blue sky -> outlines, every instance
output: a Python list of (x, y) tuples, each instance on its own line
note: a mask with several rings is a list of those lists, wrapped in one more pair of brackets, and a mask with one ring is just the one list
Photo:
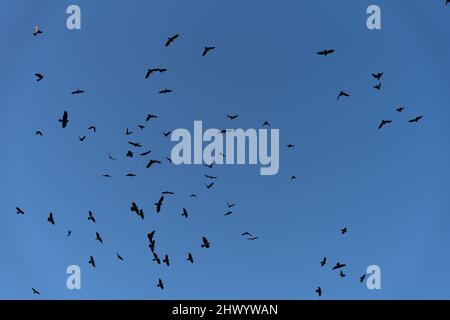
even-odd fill
[[(375, 1), (382, 9), (382, 30), (372, 32), (366, 28), (366, 9), (374, 1), (195, 1), (76, 1), (82, 11), (82, 31), (68, 31), (65, 24), (68, 1), (2, 1), (0, 32), (4, 45), (0, 51), (0, 136), (2, 151), (0, 162), (0, 299), (32, 299), (31, 286), (39, 289), (44, 299), (316, 299), (315, 288), (320, 285), (325, 299), (447, 299), (449, 282), (445, 276), (448, 264), (450, 153), (448, 146), (450, 47), (446, 30), (450, 30), (450, 9), (440, 1), (415, 0)], [(165, 162), (156, 169), (146, 170), (146, 158), (127, 159), (128, 141), (138, 141), (153, 152), (149, 158), (164, 159), (174, 146), (161, 132), (181, 128), (192, 128), (194, 120), (201, 120), (206, 128), (259, 128), (265, 120), (280, 130), (280, 172), (275, 176), (260, 176), (256, 166), (171, 166)], [(382, 290), (369, 290), (357, 280), (372, 263), (382, 267)], [(158, 254), (168, 254), (174, 263), (169, 268), (152, 262), (146, 234), (155, 228)], [(67, 291), (65, 269), (74, 263), (82, 269), (82, 290)], [(167, 199), (160, 216), (155, 214), (153, 205), (165, 189), (176, 193)], [(168, 71), (151, 79), (143, 79), (148, 67), (165, 67)], [(374, 91), (372, 72), (384, 72), (382, 91)], [(144, 222), (129, 210), (132, 200), (146, 210)], [(330, 269), (338, 261), (347, 264), (345, 280)], [(212, 190), (206, 190), (204, 173), (220, 177)], [(66, 129), (61, 129), (58, 120), (66, 109), (71, 121)], [(326, 58), (315, 55), (316, 51), (333, 47), (337, 53)], [(167, 49), (163, 45), (168, 37), (179, 32), (181, 37)], [(257, 241), (247, 241), (239, 235), (246, 230), (260, 237)], [(227, 201), (237, 203), (232, 216), (224, 217)], [(201, 237), (206, 235), (213, 245), (207, 250), (200, 248)], [(336, 102), (338, 91), (347, 90), (352, 97)], [(377, 131), (380, 119), (394, 120), (390, 126)], [(203, 46), (217, 46), (207, 57), (201, 57)], [(45, 33), (35, 39), (31, 31), (38, 24)], [(417, 125), (406, 122), (421, 113), (425, 117)], [(185, 261), (188, 250), (193, 253), (195, 262), (192, 266)], [(175, 91), (162, 97), (157, 92), (167, 86)], [(157, 114), (159, 119), (145, 124), (147, 113)], [(165, 291), (156, 288), (157, 278), (165, 279)], [(98, 223), (87, 222), (88, 210), (93, 211)], [(55, 214), (55, 227), (46, 221), (49, 211)], [(87, 264), (90, 254), (96, 258), (96, 270)], [(105, 244), (94, 242), (95, 232), (100, 232)], [(46, 75), (38, 84), (33, 75), (38, 71)], [(318, 264), (324, 255), (329, 259), (327, 269)], [(240, 114), (239, 118), (230, 123), (225, 114)], [(191, 213), (187, 221), (181, 217), (182, 207)], [(70, 92), (79, 88), (87, 93), (73, 97)], [(15, 215), (16, 205), (25, 210), (25, 216)], [(350, 229), (346, 237), (339, 234), (342, 226)], [(402, 114), (394, 112), (397, 106), (406, 106)], [(115, 258), (116, 251), (126, 259), (122, 263)], [(89, 125), (97, 126), (97, 133), (88, 132)], [(99, 177), (106, 172), (114, 177), (109, 180)], [(138, 175), (133, 179), (124, 176), (131, 171)], [(42, 130), (44, 137), (36, 137), (34, 131)], [(108, 159), (108, 153), (119, 159), (115, 162)], [(287, 143), (295, 144), (295, 149), (284, 148)], [(126, 127), (135, 133), (125, 137)], [(71, 237), (66, 238), (67, 229), (74, 231)], [(77, 137), (88, 136), (82, 144)], [(188, 197), (196, 192), (198, 199)]]

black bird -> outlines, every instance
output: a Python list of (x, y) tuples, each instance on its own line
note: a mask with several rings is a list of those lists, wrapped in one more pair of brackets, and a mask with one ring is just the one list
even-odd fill
[(133, 152), (132, 151), (128, 151), (126, 154), (126, 157), (128, 157), (132, 158), (133, 156)]
[(161, 193), (163, 194), (161, 195), (174, 195), (174, 192), (167, 191), (165, 191)]
[(295, 146), (293, 144), (289, 144), (288, 143), (287, 148), (292, 148)]
[(35, 28), (33, 34), (35, 36), (39, 35), (37, 34), (41, 34), (44, 33), (40, 30), (39, 26), (35, 26)]
[(163, 134), (166, 138), (167, 137), (173, 132), (171, 131), (169, 131), (167, 132), (163, 132)]
[(343, 272), (344, 271), (340, 271), (340, 277), (343, 278), (346, 276)]
[(156, 253), (153, 252), (153, 257), (154, 255), (153, 261), (158, 262), (156, 263), (161, 264), (161, 261), (159, 257)]
[(337, 100), (338, 100), (342, 97), (347, 97), (351, 96), (347, 93), (343, 91), (340, 91), (339, 96), (338, 94)]
[(154, 253), (155, 247), (155, 240), (151, 240), (149, 246), (150, 250), (151, 248), (152, 253)]
[(193, 198), (197, 198), (197, 195), (195, 194), (191, 194), (190, 197)]
[(161, 196), (158, 202), (156, 203), (155, 204), (156, 208), (156, 212), (159, 213), (164, 200), (164, 196)]
[(374, 89), (379, 90), (381, 90), (381, 81), (380, 83), (374, 86)]
[(129, 141), (128, 143), (133, 146), (136, 147), (141, 147), (142, 145), (136, 142), (133, 142)]
[(372, 73), (372, 76), (379, 81), (380, 81), (380, 80), (384, 73)]
[(239, 117), (239, 115), (225, 115), (231, 120), (233, 120)]
[(229, 211), (225, 213), (224, 216), (227, 216), (232, 214), (233, 212), (234, 211)]
[(115, 159), (115, 158), (111, 156), (112, 155), (108, 153), (108, 156), (110, 160), (117, 161), (117, 159)]
[(342, 235), (346, 234), (348, 230), (347, 227), (345, 227), (341, 229), (341, 233)]
[(359, 278), (361, 283), (364, 282), (365, 278), (366, 278), (366, 274), (365, 274), (360, 277)]
[(218, 177), (217, 176), (213, 176), (207, 175), (205, 173), (205, 177), (211, 179), (218, 179)]
[(79, 136), (79, 140), (82, 142), (85, 140), (86, 136), (80, 137), (82, 136)]
[(103, 174), (102, 177), (107, 178), (112, 178), (111, 175), (107, 174)]
[(102, 238), (98, 232), (96, 232), (96, 236), (95, 240), (98, 241), (103, 244), (103, 242)]
[(392, 123), (392, 120), (382, 120), (378, 127), (378, 129), (382, 129), (386, 124), (388, 124)]
[(90, 130), (92, 130), (95, 134), (96, 130), (96, 127), (95, 126), (91, 126), (87, 129)]
[(193, 257), (191, 253), (189, 251), (187, 261), (191, 261), (189, 262), (194, 263)]
[(62, 128), (66, 128), (67, 125), (69, 121), (68, 119), (68, 115), (67, 111), (64, 111), (62, 119), (59, 119), (59, 123), (60, 121), (62, 125)]
[(327, 262), (327, 258), (325, 256), (320, 263), (321, 267), (325, 266)]
[(147, 236), (150, 242), (151, 241), (152, 241), (156, 232), (154, 229), (153, 231), (147, 234)]
[(416, 123), (420, 121), (423, 117), (423, 115), (422, 115), (415, 117), (415, 118), (408, 121), (409, 123), (413, 123), (416, 122)]
[(143, 209), (140, 209), (138, 214), (139, 218), (140, 216), (143, 221), (144, 219), (144, 213)]
[(168, 47), (172, 42), (179, 37), (179, 34), (175, 34), (174, 36), (168, 38), (167, 42), (166, 40), (165, 46)]
[(400, 113), (405, 109), (404, 107), (400, 107), (395, 110)]
[(40, 295), (40, 292), (34, 288), (32, 288), (32, 293), (35, 294)]
[(335, 49), (325, 49), (325, 50), (317, 52), (318, 55), (323, 56), (327, 56), (335, 52)]
[(122, 256), (118, 253), (116, 253), (118, 259), (122, 261), (124, 260)]
[(204, 164), (205, 166), (209, 168), (213, 168), (214, 162), (210, 164)]
[(168, 267), (170, 264), (170, 263), (168, 255), (166, 254), (163, 260), (163, 264), (164, 262)]
[(44, 75), (40, 73), (35, 73), (36, 79), (37, 77), (37, 82), (41, 81), (44, 77)]
[(213, 181), (212, 183), (208, 184), (206, 184), (206, 186), (209, 190), (210, 189), (213, 187), (214, 183)]
[(35, 135), (38, 135), (42, 137), (43, 135), (41, 131), (37, 131), (36, 130)]
[(252, 234), (248, 232), (244, 232), (243, 234), (242, 232), (242, 236), (245, 236), (252, 237)]
[(202, 242), (204, 243), (200, 246), (203, 248), (210, 248), (210, 244), (206, 237), (202, 237)]
[(96, 221), (94, 217), (92, 212), (90, 210), (88, 213), (88, 218), (86, 219), (90, 220), (94, 223), (96, 223)]
[(204, 56), (210, 51), (216, 48), (214, 47), (206, 47), (208, 46), (204, 47), (204, 50), (202, 56)]
[(161, 288), (163, 290), (164, 289), (164, 285), (162, 279), (159, 278), (158, 282), (157, 287)]
[(17, 207), (16, 208), (16, 214), (20, 214), (24, 215), (24, 212), (21, 208)]
[(47, 221), (51, 223), (53, 225), (55, 225), (54, 216), (53, 218), (53, 213), (50, 213), (48, 219), (47, 217)]
[(295, 174), (294, 176), (292, 176), (291, 175), (290, 180), (295, 180), (296, 178)]
[(136, 177), (136, 174), (132, 173), (129, 173), (125, 176), (130, 177)]
[(267, 121), (265, 121), (262, 126), (264, 127), (265, 126), (271, 126), (269, 122)]
[(139, 209), (136, 203), (134, 202), (132, 202), (132, 204), (130, 208), (131, 211), (137, 213), (135, 214), (139, 214)]
[(151, 150), (144, 152), (139, 155), (141, 156), (145, 156), (151, 153)]
[(147, 123), (149, 120), (158, 118), (156, 115), (148, 114), (146, 118)]
[(247, 240), (253, 241), (259, 239), (258, 237), (248, 237)]
[(322, 294), (322, 291), (320, 285), (318, 288), (317, 286), (317, 289), (315, 291), (318, 295), (320, 298)]
[(72, 232), (71, 230), (68, 230), (67, 236), (65, 237), (67, 237), (71, 236)]
[(150, 168), (153, 164), (161, 164), (161, 161), (157, 160), (153, 160), (151, 159), (148, 163), (146, 167), (146, 168)]
[(134, 132), (129, 131), (128, 127), (126, 130), (126, 135), (130, 135)]
[(94, 256), (90, 256), (89, 264), (91, 264), (95, 269), (96, 265), (95, 261), (93, 257)]
[(184, 207), (183, 210), (182, 216), (185, 216), (183, 217), (188, 218), (188, 213), (186, 209)]
[(237, 204), (233, 203), (229, 203), (227, 202), (228, 209), (229, 208), (231, 208), (235, 206)]
[(148, 79), (152, 73), (156, 72), (163, 73), (167, 71), (167, 69), (163, 68), (157, 68), (151, 69), (149, 68), (146, 74), (145, 78)]
[(84, 91), (79, 89), (76, 90), (71, 92), (72, 95), (76, 95), (84, 93)]
[(346, 264), (342, 264), (338, 262), (332, 269), (333, 270), (341, 269), (342, 268), (346, 267)]
[(167, 89), (160, 90), (159, 93), (160, 94), (165, 94), (170, 93), (174, 90), (169, 89), (165, 88)]

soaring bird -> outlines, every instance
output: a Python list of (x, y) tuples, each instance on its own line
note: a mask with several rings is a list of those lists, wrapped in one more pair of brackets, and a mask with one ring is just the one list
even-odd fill
[(162, 279), (159, 278), (158, 282), (157, 287), (161, 288), (163, 290), (164, 289), (164, 285)]
[(90, 130), (92, 130), (95, 134), (96, 132), (96, 127), (95, 126), (91, 126), (87, 129)]
[(33, 35), (36, 36), (43, 33), (39, 26), (35, 26), (34, 29)]
[(229, 203), (227, 202), (228, 209), (229, 207), (230, 209), (236, 205), (235, 203)]
[(346, 267), (346, 264), (342, 264), (338, 262), (332, 269), (333, 270), (341, 269), (342, 268)]
[(168, 132), (163, 132), (163, 134), (166, 138), (167, 137), (173, 132), (171, 131), (166, 131)]
[(351, 96), (347, 93), (343, 91), (340, 91), (339, 96), (338, 94), (337, 100), (338, 100), (342, 97), (347, 97)]
[(35, 73), (36, 78), (37, 82), (41, 81), (44, 77), (44, 75), (40, 73)]
[(16, 214), (20, 214), (24, 215), (24, 212), (21, 208), (17, 207), (16, 208)]
[(40, 295), (40, 292), (34, 288), (32, 288), (32, 293), (35, 294)]
[(294, 148), (294, 145), (293, 144), (289, 144), (288, 143), (287, 148)]
[(141, 147), (142, 145), (141, 144), (137, 142), (132, 142), (130, 141), (127, 143), (135, 147)]
[(129, 173), (125, 176), (130, 177), (136, 177), (136, 174), (132, 173)]
[(96, 221), (94, 217), (92, 212), (90, 210), (88, 213), (88, 218), (86, 219), (90, 220), (94, 223), (96, 223)]
[(102, 177), (107, 178), (112, 178), (112, 176), (108, 174), (103, 174)]
[(122, 261), (124, 260), (122, 256), (118, 253), (116, 253), (118, 259)]
[(83, 137), (79, 136), (79, 140), (82, 142), (85, 140), (86, 136), (81, 136)]
[(335, 52), (335, 49), (325, 49), (325, 50), (317, 52), (318, 55), (322, 56), (326, 56), (331, 54)]
[(229, 114), (225, 115), (231, 120), (233, 120), (239, 117), (239, 115), (227, 115)]
[(341, 229), (341, 233), (342, 235), (346, 234), (348, 230), (347, 227), (345, 227)]
[(159, 91), (158, 93), (161, 94), (167, 94), (172, 92), (173, 90), (165, 88), (165, 89)]
[(193, 257), (191, 253), (189, 251), (187, 261), (191, 261), (189, 262), (194, 263)]
[(259, 239), (258, 237), (248, 237), (247, 240), (253, 241)]
[(269, 122), (267, 121), (263, 121), (265, 122), (261, 125), (264, 127), (265, 126), (269, 126), (270, 127), (271, 126)]
[(156, 208), (156, 212), (159, 213), (164, 200), (164, 196), (161, 196), (158, 202), (156, 203), (155, 204)]
[(158, 116), (152, 114), (148, 114), (146, 118), (147, 123), (149, 120), (158, 118)]
[(153, 257), (154, 255), (153, 261), (157, 262), (157, 264), (161, 264), (161, 261), (159, 257), (156, 253), (153, 252)]
[(55, 225), (55, 221), (53, 215), (53, 213), (50, 213), (48, 219), (47, 217), (47, 221), (53, 225)]
[(214, 47), (209, 47), (205, 46), (204, 49), (202, 56), (204, 56), (210, 51), (216, 48), (213, 46)]
[(184, 207), (183, 210), (182, 216), (185, 216), (183, 217), (188, 218), (188, 212)]
[(380, 81), (380, 80), (384, 73), (372, 73), (372, 76), (379, 81)]
[(165, 44), (166, 47), (168, 47), (172, 42), (179, 37), (179, 34), (175, 34), (174, 36), (169, 37)]
[(71, 236), (72, 232), (71, 230), (68, 230), (67, 236), (65, 237), (67, 237)]
[(409, 123), (413, 123), (416, 122), (416, 123), (420, 121), (423, 117), (423, 115), (422, 115), (415, 117), (415, 118), (408, 121)]
[(68, 118), (68, 112), (66, 111), (64, 111), (62, 119), (59, 119), (59, 121), (62, 125), (62, 128), (66, 128), (69, 121)]
[(93, 256), (90, 256), (90, 259), (88, 263), (91, 264), (95, 269), (96, 265), (96, 264)]
[(126, 157), (128, 157), (132, 158), (134, 154), (133, 153), (133, 152), (129, 150), (128, 152), (127, 150)]
[(392, 120), (382, 120), (379, 125), (378, 128), (378, 129), (382, 129), (386, 124), (388, 124), (392, 123)]
[(340, 271), (340, 277), (343, 278), (346, 276), (343, 271)]
[(38, 135), (42, 137), (43, 136), (42, 132), (38, 130), (38, 131), (35, 132), (35, 135)]
[(128, 127), (126, 130), (126, 134), (125, 132), (126, 135), (130, 135), (134, 132), (129, 131)]
[(142, 131), (145, 127), (144, 125), (138, 125), (138, 129), (139, 127)]
[(320, 263), (321, 267), (324, 267), (325, 266), (327, 262), (327, 258), (325, 256)]
[(144, 152), (139, 155), (141, 156), (145, 156), (151, 153), (151, 150)]
[(320, 298), (322, 294), (322, 290), (320, 286), (318, 287), (317, 288), (315, 291), (318, 295)]
[(139, 209), (136, 203), (134, 202), (133, 201), (130, 209), (131, 211), (137, 213), (135, 214), (139, 214)]
[(232, 214), (233, 212), (234, 211), (229, 211), (225, 213), (224, 216), (227, 216)]
[(165, 191), (160, 194), (164, 195), (174, 195), (174, 192), (169, 191)]
[(153, 164), (161, 164), (161, 161), (157, 160), (153, 160), (151, 159), (146, 166), (146, 168), (150, 168)]
[(103, 242), (102, 238), (98, 232), (96, 232), (96, 236), (95, 240), (101, 242), (99, 243), (103, 243)]
[(398, 107), (400, 108), (396, 108), (396, 111), (400, 113), (406, 108), (403, 107)]
[(163, 73), (167, 71), (167, 69), (163, 68), (152, 68), (154, 69), (149, 68), (147, 71), (145, 78), (148, 79), (151, 75), (152, 74), (155, 72)]
[(166, 254), (163, 260), (163, 264), (164, 262), (168, 267), (170, 264), (170, 263), (168, 255)]
[(248, 232), (244, 232), (243, 234), (242, 232), (242, 236), (252, 237), (252, 234)]
[(151, 241), (152, 241), (156, 232), (154, 229), (153, 231), (147, 234), (147, 236), (150, 242)]
[(209, 179), (218, 179), (218, 177), (216, 176), (206, 175), (205, 173), (205, 177)]
[(373, 87), (375, 88), (373, 89), (380, 90), (381, 90), (381, 82), (379, 83)]
[(143, 209), (140, 209), (138, 214), (139, 218), (140, 216), (143, 221), (144, 219), (144, 213)]
[(200, 246), (203, 248), (210, 248), (210, 243), (206, 237), (202, 237), (202, 242), (204, 243)]
[(78, 89), (76, 90), (71, 92), (72, 95), (78, 95), (84, 93), (85, 91)]
[(155, 240), (151, 240), (149, 246), (150, 250), (151, 248), (152, 253), (156, 253), (154, 252), (155, 250), (155, 244), (156, 244)]
[(360, 277), (359, 278), (361, 283), (364, 282), (365, 278), (366, 278), (366, 274), (365, 274)]

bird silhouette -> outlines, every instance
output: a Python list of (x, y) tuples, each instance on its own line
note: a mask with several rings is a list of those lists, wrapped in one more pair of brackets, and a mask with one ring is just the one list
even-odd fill
[(203, 243), (201, 245), (202, 248), (210, 248), (210, 243), (206, 237), (202, 237), (202, 241)]
[(323, 56), (327, 56), (335, 52), (335, 49), (327, 49), (317, 52), (318, 55)]
[(148, 114), (146, 118), (146, 120), (147, 122), (151, 120), (152, 119), (156, 119), (159, 117), (157, 116), (152, 114)]
[(108, 153), (108, 157), (110, 160), (117, 161), (117, 159), (115, 159), (112, 155)]
[(154, 229), (153, 231), (147, 234), (147, 236), (150, 242), (151, 241), (152, 241), (156, 232)]
[(112, 176), (108, 174), (103, 174), (102, 177), (107, 178), (112, 178)]
[(318, 295), (320, 298), (322, 294), (322, 290), (320, 286), (318, 287), (317, 288), (315, 291)]
[(76, 90), (71, 92), (72, 95), (78, 95), (84, 93), (85, 91), (78, 89)]
[(37, 289), (33, 288), (32, 289), (32, 294), (39, 295), (40, 295), (40, 293)]
[(346, 267), (346, 264), (342, 264), (338, 262), (332, 269), (333, 270), (341, 269), (342, 268)]
[(204, 164), (204, 166), (209, 168), (213, 168), (214, 164), (214, 162), (210, 164)]
[(188, 212), (184, 207), (183, 210), (182, 216), (184, 216), (187, 220), (188, 216)]
[(163, 134), (166, 138), (167, 137), (173, 132), (171, 131), (166, 131), (168, 132), (163, 132)]
[(225, 115), (231, 120), (233, 120), (239, 117), (239, 115)]
[(379, 83), (373, 87), (375, 88), (373, 89), (380, 90), (381, 90), (381, 82)]
[(264, 127), (265, 126), (269, 126), (270, 127), (271, 126), (269, 122), (267, 121), (263, 121), (265, 122), (261, 125)]
[(93, 256), (90, 256), (90, 259), (88, 263), (92, 265), (94, 269), (96, 266), (96, 264)]
[(151, 240), (149, 246), (149, 247), (151, 250), (153, 254), (155, 250), (155, 244), (156, 244), (155, 240)]
[(155, 258), (151, 259), (156, 262), (158, 263), (156, 264), (161, 264), (161, 261), (159, 257), (156, 253), (153, 252), (153, 257)]
[(127, 143), (137, 148), (142, 147), (142, 145), (141, 144), (137, 142), (132, 142), (130, 141)]
[(53, 225), (55, 225), (55, 222), (53, 214), (54, 213), (50, 213), (48, 219), (47, 217), (47, 221)]
[(146, 166), (146, 168), (150, 168), (153, 164), (161, 164), (161, 161), (157, 160), (153, 160), (151, 159)]
[(189, 251), (187, 261), (191, 261), (189, 262), (194, 263), (193, 257), (191, 253)]
[(392, 120), (382, 120), (379, 125), (378, 128), (378, 129), (382, 129), (386, 124), (388, 124), (392, 123)]
[(148, 79), (151, 75), (152, 74), (156, 72), (163, 73), (167, 71), (167, 69), (163, 68), (158, 68), (150, 69), (150, 67), (147, 71), (145, 78)]
[(206, 175), (205, 173), (205, 177), (209, 179), (218, 179), (218, 177), (216, 176)]
[(43, 136), (42, 132), (38, 130), (38, 131), (35, 132), (35, 135), (38, 135), (42, 137)]
[(236, 204), (234, 203), (228, 203), (227, 201), (227, 207), (230, 208), (234, 207)]
[(139, 155), (141, 156), (145, 156), (151, 153), (151, 150), (144, 152)]
[(130, 177), (136, 177), (136, 174), (132, 173), (129, 173), (125, 176)]
[(206, 184), (206, 186), (209, 190), (210, 189), (214, 186), (214, 182), (213, 182), (209, 184)]
[(199, 197), (195, 194), (191, 194), (190, 197), (192, 198), (196, 198)]
[(248, 232), (244, 232), (243, 234), (242, 232), (242, 236), (252, 237), (252, 234)]
[(33, 35), (36, 36), (43, 33), (39, 26), (35, 26), (34, 29)]
[(174, 195), (174, 192), (169, 191), (165, 191), (160, 194), (164, 195)]
[(21, 208), (17, 207), (16, 208), (16, 214), (20, 214), (24, 215), (24, 212)]
[(44, 75), (40, 73), (35, 73), (37, 83), (38, 82), (40, 82), (44, 77)]
[(136, 203), (134, 202), (132, 202), (132, 204), (130, 208), (131, 211), (137, 213), (135, 214), (139, 214), (139, 209)]
[(67, 236), (65, 237), (67, 237), (71, 236), (72, 232), (71, 230), (68, 230)]
[(229, 211), (225, 213), (224, 216), (227, 216), (232, 214), (233, 212), (234, 211)]
[(95, 134), (96, 132), (96, 127), (95, 126), (91, 126), (87, 129), (90, 130), (92, 130)]
[(66, 111), (64, 111), (63, 116), (59, 121), (61, 123), (62, 127), (62, 128), (66, 128), (69, 121), (68, 118), (68, 112)]
[(347, 227), (345, 227), (341, 229), (341, 234), (343, 235), (347, 233), (348, 231)]
[(163, 264), (164, 263), (168, 266), (170, 266), (170, 263), (168, 255), (166, 254), (163, 260)]
[(143, 221), (144, 219), (144, 213), (143, 209), (140, 209), (138, 214), (139, 218), (140, 216)]
[(320, 263), (321, 267), (324, 267), (325, 266), (327, 262), (327, 258), (325, 256), (321, 261)]
[(203, 50), (202, 56), (206, 56), (207, 53), (212, 50), (216, 48), (214, 47), (209, 47), (205, 46), (204, 48), (204, 52)]
[(341, 278), (344, 278), (346, 276), (343, 271), (340, 271), (340, 274), (339, 274)]
[(99, 233), (97, 232), (96, 231), (96, 236), (95, 240), (98, 241), (102, 244), (103, 244), (103, 240)]
[(337, 100), (338, 100), (342, 97), (347, 97), (351, 96), (347, 93), (343, 91), (340, 91), (339, 96), (338, 94)]
[(259, 239), (259, 237), (248, 237), (247, 240), (252, 241)]
[(376, 80), (380, 81), (380, 80), (384, 73), (372, 73), (372, 75)]
[(116, 253), (118, 259), (122, 261), (124, 260), (122, 256), (118, 253)]
[(366, 274), (363, 275), (359, 277), (361, 283), (363, 283), (366, 277)]
[(83, 137), (79, 136), (79, 140), (82, 142), (85, 140), (86, 136), (81, 136)]
[(159, 213), (164, 200), (164, 196), (161, 196), (158, 202), (156, 203), (155, 204), (156, 208), (156, 212)]
[(172, 42), (179, 37), (179, 34), (175, 34), (174, 36), (169, 37), (165, 44), (166, 47), (168, 47)]
[(126, 133), (126, 135), (130, 135), (134, 133), (130, 131), (129, 130), (127, 127), (125, 135)]
[(420, 121), (423, 117), (423, 115), (419, 115), (421, 116), (418, 116), (408, 121), (410, 123), (416, 123)]
[(294, 145), (293, 144), (289, 144), (288, 143), (287, 148), (294, 148)]
[(86, 218), (94, 223), (96, 223), (96, 220), (92, 212), (90, 210), (88, 213), (88, 218)]
[(132, 158), (134, 154), (133, 153), (133, 152), (129, 150), (128, 152), (127, 150), (126, 157), (128, 157)]
[(162, 291), (164, 289), (164, 285), (162, 279), (159, 278), (158, 282), (157, 287), (161, 288)]
[(396, 111), (400, 113), (406, 108), (403, 107), (398, 107), (400, 108), (396, 108)]
[(161, 94), (167, 94), (173, 92), (173, 90), (165, 88), (165, 89), (159, 91), (158, 93)]

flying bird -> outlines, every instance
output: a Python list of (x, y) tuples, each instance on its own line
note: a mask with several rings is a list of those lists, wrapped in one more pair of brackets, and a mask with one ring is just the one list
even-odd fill
[(38, 135), (42, 137), (43, 135), (41, 131), (37, 131), (36, 130), (35, 135)]
[(103, 242), (102, 238), (98, 232), (96, 232), (96, 236), (95, 240), (98, 241), (103, 244)]
[(384, 73), (372, 73), (372, 76), (379, 81), (380, 81), (380, 80)]
[(34, 288), (32, 288), (32, 293), (35, 294), (40, 295), (40, 292)]
[(292, 148), (295, 146), (293, 144), (289, 144), (288, 143), (287, 148)]
[(167, 132), (163, 132), (163, 134), (166, 138), (167, 137), (173, 132), (169, 131)]
[(361, 283), (363, 283), (366, 277), (366, 274), (365, 274), (360, 277), (359, 278)]
[(183, 217), (188, 218), (188, 212), (184, 207), (183, 210), (182, 216), (185, 216)]
[(152, 114), (148, 114), (146, 118), (147, 123), (149, 120), (159, 118), (157, 116)]
[(96, 266), (96, 264), (94, 259), (93, 256), (90, 256), (90, 259), (88, 263), (92, 265), (94, 269)]
[(216, 48), (214, 47), (209, 47), (205, 46), (204, 49), (202, 56), (204, 56), (210, 51)]
[(205, 177), (209, 179), (218, 179), (218, 177), (217, 176), (213, 176), (207, 175), (205, 173)]
[(270, 127), (271, 126), (269, 122), (267, 121), (263, 121), (265, 122), (261, 125), (264, 127), (265, 126), (269, 126)]
[(224, 216), (227, 216), (232, 214), (233, 212), (234, 211), (229, 211), (225, 213)]
[(204, 243), (200, 246), (203, 248), (210, 248), (210, 243), (206, 237), (202, 237), (202, 242)]
[(213, 181), (212, 183), (208, 184), (206, 184), (206, 186), (209, 190), (210, 189), (213, 187), (214, 183)]
[(191, 261), (189, 262), (194, 263), (193, 257), (191, 253), (189, 251), (187, 261)]
[(155, 204), (156, 208), (156, 212), (159, 213), (164, 200), (164, 196), (161, 196), (158, 202), (156, 203)]
[(382, 129), (386, 124), (388, 124), (392, 123), (392, 120), (382, 120), (378, 127), (378, 129)]
[(156, 232), (154, 229), (153, 231), (147, 234), (147, 236), (150, 242), (151, 241), (152, 241)]
[(92, 130), (95, 134), (96, 132), (96, 127), (95, 126), (91, 126), (87, 129), (90, 130)]
[(118, 253), (116, 253), (118, 259), (122, 261), (124, 260), (122, 256)]
[(169, 89), (165, 88), (167, 89), (160, 90), (159, 93), (160, 94), (167, 94), (172, 92), (174, 90)]
[(60, 124), (61, 122), (62, 128), (66, 128), (69, 121), (68, 118), (68, 112), (66, 111), (64, 111), (62, 119), (59, 119)]
[(148, 79), (151, 75), (152, 74), (155, 72), (163, 73), (167, 71), (167, 69), (163, 68), (158, 68), (150, 69), (150, 67), (147, 71), (145, 78)]
[(163, 264), (164, 262), (168, 267), (170, 264), (170, 263), (168, 255), (166, 254), (163, 260)]
[(34, 29), (33, 35), (36, 36), (43, 33), (39, 26), (35, 26)]
[(379, 83), (373, 87), (375, 88), (373, 89), (380, 90), (381, 90), (381, 82)]
[(413, 123), (416, 122), (416, 123), (420, 121), (423, 117), (423, 115), (422, 115), (415, 117), (415, 118), (408, 121), (409, 123)]
[(44, 77), (44, 75), (40, 73), (35, 73), (36, 79), (37, 77), (37, 82), (41, 81)]
[(327, 258), (325, 256), (320, 263), (321, 267), (324, 267), (325, 266), (327, 262)]
[(242, 236), (245, 236), (252, 237), (252, 234), (248, 232), (244, 232), (243, 234), (242, 232)]
[(347, 227), (345, 227), (341, 229), (341, 234), (343, 235), (347, 233), (348, 231)]
[(96, 221), (94, 217), (92, 212), (90, 210), (88, 213), (88, 218), (86, 218), (94, 223), (96, 223)]
[(153, 160), (151, 159), (146, 166), (146, 168), (150, 168), (153, 164), (161, 164), (161, 161), (157, 160)]
[(131, 211), (137, 213), (135, 214), (139, 214), (139, 209), (136, 203), (134, 202), (132, 202), (132, 204), (130, 208)]
[(16, 214), (20, 214), (24, 215), (24, 212), (21, 208), (17, 207), (16, 208)]
[(127, 157), (128, 157), (132, 158), (133, 156), (133, 152), (131, 151), (127, 151), (126, 156)]
[(71, 230), (68, 230), (67, 236), (65, 237), (67, 237), (71, 236), (72, 232)]
[(76, 90), (71, 92), (72, 95), (78, 95), (84, 93), (85, 91), (78, 89)]
[(342, 97), (347, 97), (351, 96), (347, 93), (343, 91), (340, 91), (339, 96), (338, 94), (337, 100), (338, 100)]
[(125, 176), (130, 177), (136, 177), (136, 174), (132, 173), (129, 173)]
[(161, 288), (162, 291), (164, 289), (164, 285), (162, 279), (159, 278), (158, 282), (157, 287)]
[(318, 295), (320, 298), (322, 294), (322, 290), (320, 286), (318, 287), (317, 288), (315, 291)]
[(81, 136), (83, 137), (79, 136), (79, 140), (82, 142), (85, 140), (86, 136)]
[(166, 47), (168, 47), (172, 42), (179, 37), (179, 34), (175, 34), (174, 36), (169, 37), (165, 44)]
[(225, 115), (231, 120), (233, 120), (239, 117), (239, 115)]
[(400, 107), (395, 110), (400, 113), (405, 109), (404, 107)]
[(53, 213), (50, 213), (48, 219), (47, 217), (47, 221), (53, 225), (55, 225), (55, 221), (53, 215)]
[(229, 208), (231, 208), (235, 206), (237, 204), (233, 203), (229, 203), (227, 202), (228, 209)]
[(346, 276), (343, 271), (340, 271), (340, 277), (343, 278)]
[(318, 55), (323, 56), (327, 56), (335, 52), (335, 49), (325, 49), (325, 50), (317, 52)]
[(108, 174), (103, 174), (102, 177), (107, 178), (112, 178), (112, 176)]
[(126, 134), (125, 132), (126, 135), (130, 135), (134, 132), (129, 131), (128, 127), (126, 130)]
[(161, 264), (161, 261), (159, 257), (156, 253), (153, 252), (153, 254), (154, 258), (152, 260), (156, 262), (158, 263), (156, 264)]
[(135, 147), (142, 147), (142, 145), (140, 143), (134, 142), (129, 141), (128, 143), (131, 145)]
[(174, 192), (167, 191), (165, 191), (161, 193), (163, 194), (161, 195), (174, 195)]
[(332, 269), (333, 270), (341, 269), (342, 268), (346, 267), (346, 264), (342, 264), (338, 262)]
[(151, 150), (144, 152), (139, 155), (141, 156), (145, 156), (151, 153)]

